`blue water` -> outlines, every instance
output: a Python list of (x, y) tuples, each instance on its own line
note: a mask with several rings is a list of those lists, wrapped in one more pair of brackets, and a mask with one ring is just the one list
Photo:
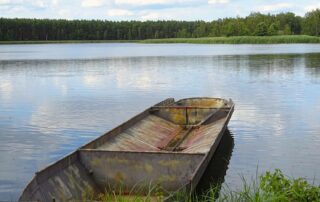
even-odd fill
[(311, 182), (320, 183), (320, 93), (320, 46), (311, 44), (283, 45), (216, 45), (164, 44), (155, 45), (145, 44), (52, 44), (48, 45), (0, 45), (0, 200), (16, 200), (24, 187), (31, 179), (36, 171), (64, 156), (75, 149), (121, 123), (146, 108), (168, 97), (179, 99), (185, 97), (206, 96), (232, 98), (236, 104), (236, 109), (229, 124), (229, 130), (234, 139), (234, 146), (224, 183), (236, 189), (241, 183), (240, 175), (250, 178), (255, 176), (257, 168), (259, 173), (280, 167), (286, 175), (294, 177), (305, 177)]

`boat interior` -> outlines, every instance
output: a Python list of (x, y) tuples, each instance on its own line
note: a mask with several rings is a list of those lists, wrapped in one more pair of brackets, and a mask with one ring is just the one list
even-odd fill
[(107, 190), (114, 194), (117, 187), (121, 186), (121, 195), (130, 195), (135, 193), (139, 195), (148, 194), (151, 186), (160, 186), (169, 193), (185, 188), (192, 191), (199, 181), (210, 158), (217, 147), (233, 111), (234, 106), (233, 102), (217, 98), (193, 98), (183, 99), (175, 102), (173, 98), (169, 98), (147, 109), (126, 122), (85, 145), (58, 161), (39, 171), (25, 189), (19, 201), (65, 201), (77, 199), (83, 199), (83, 193), (89, 192), (98, 194), (103, 193)]
[[(210, 149), (210, 145), (214, 140), (214, 138), (223, 126), (228, 113), (233, 104), (232, 102), (217, 98), (190, 98), (180, 100), (176, 102), (172, 99), (168, 99), (150, 108), (141, 114), (110, 132), (104, 136), (84, 146), (82, 149), (93, 149), (111, 151), (122, 151), (167, 152), (165, 151), (174, 152), (189, 153), (198, 152), (205, 153)], [(216, 133), (211, 130), (217, 131)]]

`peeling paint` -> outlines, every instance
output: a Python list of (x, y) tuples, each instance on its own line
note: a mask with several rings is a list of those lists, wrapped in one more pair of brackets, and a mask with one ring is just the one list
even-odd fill
[(149, 164), (146, 163), (144, 166), (145, 170), (147, 173), (151, 173), (153, 170), (153, 166)]
[(162, 183), (165, 182), (175, 182), (177, 179), (178, 178), (174, 175), (164, 175), (160, 176), (157, 180), (157, 181)]
[(122, 164), (129, 164), (133, 163), (128, 160), (124, 159), (123, 159), (116, 157), (112, 158), (108, 158), (106, 161), (108, 162), (106, 163), (115, 164), (113, 163)]
[(101, 165), (101, 162), (99, 158), (93, 158), (91, 161), (92, 165), (97, 166)]
[(114, 174), (114, 178), (116, 181), (121, 182), (125, 179), (125, 174), (121, 172), (117, 171), (119, 172), (117, 172)]
[(216, 143), (226, 126), (233, 111), (233, 103), (222, 99), (204, 98), (191, 98), (175, 102), (171, 98), (150, 108), (116, 128), (100, 137), (40, 172), (36, 176), (27, 187), (19, 200), (28, 201), (36, 200), (43, 201), (51, 201), (54, 197), (56, 201), (81, 200), (82, 194), (88, 190), (92, 190), (96, 192), (107, 189), (111, 190), (123, 185), (126, 192), (142, 182), (142, 188), (147, 191), (150, 186), (157, 185), (161, 186), (170, 192), (179, 189), (184, 185), (191, 183), (197, 183), (199, 167), (207, 166), (203, 162), (212, 149), (212, 145)]
[(159, 163), (158, 164), (165, 167), (169, 167), (173, 169), (179, 168), (177, 167), (184, 164), (188, 164), (191, 162), (189, 161), (170, 160), (161, 160), (157, 162)]

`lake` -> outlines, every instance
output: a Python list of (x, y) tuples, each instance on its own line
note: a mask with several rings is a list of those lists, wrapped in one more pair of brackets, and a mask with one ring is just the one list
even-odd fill
[[(304, 177), (311, 182), (320, 184), (320, 45), (310, 44), (270, 45), (207, 45), (185, 44), (145, 44), (112, 43), (108, 44), (64, 44), (30, 45), (0, 45), (0, 200), (17, 200), (22, 190), (31, 179), (36, 171), (53, 162), (152, 105), (170, 96), (178, 99), (188, 97), (206, 96), (232, 98), (237, 106), (230, 123), (226, 142), (230, 143), (228, 149), (219, 149), (226, 152), (224, 183), (234, 189), (241, 185), (241, 176), (251, 179), (258, 173), (279, 168), (287, 175), (293, 177)], [(216, 172), (216, 168), (210, 166), (207, 172)]]

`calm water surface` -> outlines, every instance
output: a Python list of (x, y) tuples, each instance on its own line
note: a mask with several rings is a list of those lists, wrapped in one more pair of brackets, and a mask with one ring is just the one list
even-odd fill
[(232, 98), (236, 104), (236, 109), (229, 125), (230, 138), (225, 141), (233, 143), (228, 150), (229, 163), (224, 182), (235, 188), (241, 184), (240, 175), (250, 178), (254, 176), (258, 166), (259, 173), (280, 167), (288, 176), (305, 177), (311, 182), (320, 184), (320, 46), (303, 44), (295, 45), (199, 45), (177, 44), (168, 45), (126, 44), (53, 44), (49, 45), (0, 45), (0, 200), (16, 200), (26, 184), (33, 176), (35, 171), (60, 158), (92, 139), (121, 123), (147, 107), (168, 97), (182, 98), (186, 97), (205, 96)]

